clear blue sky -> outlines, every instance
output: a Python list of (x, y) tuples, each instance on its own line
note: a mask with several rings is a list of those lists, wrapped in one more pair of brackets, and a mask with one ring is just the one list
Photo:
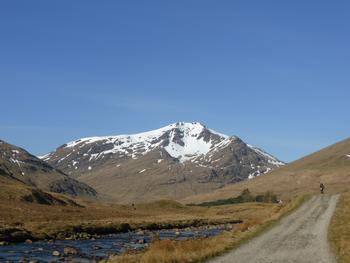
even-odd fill
[(197, 0), (157, 1), (70, 1), (25, 1), (9, 0), (0, 2), (0, 79), (1, 103), (0, 138), (23, 147), (35, 154), (43, 154), (68, 141), (86, 136), (141, 132), (179, 121), (199, 121), (220, 132), (238, 136), (250, 143), (258, 146), (286, 161), (291, 161), (327, 145), (348, 137), (350, 133), (350, 1), (214, 1)]

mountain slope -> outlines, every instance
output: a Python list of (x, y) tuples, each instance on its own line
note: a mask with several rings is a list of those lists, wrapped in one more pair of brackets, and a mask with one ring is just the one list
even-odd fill
[(350, 139), (346, 139), (287, 165), (272, 172), (262, 177), (256, 178), (252, 180), (246, 181), (233, 185), (227, 186), (211, 193), (190, 197), (183, 200), (188, 203), (210, 201), (219, 199), (223, 199), (238, 195), (243, 189), (247, 188), (254, 193), (263, 193), (266, 191), (272, 191), (277, 194), (282, 198), (289, 198), (298, 194), (314, 194), (319, 192), (319, 186), (320, 182), (324, 183), (326, 187), (326, 193), (338, 193), (342, 191), (348, 191), (350, 188)]
[(96, 196), (96, 191), (87, 185), (71, 178), (62, 172), (54, 168), (47, 163), (30, 154), (23, 149), (7, 143), (1, 140), (0, 141), (0, 177), (17, 181), (25, 184), (29, 186), (36, 187), (43, 190), (48, 191), (72, 195), (73, 196)]
[(42, 158), (53, 166), (63, 171), (71, 176), (87, 183), (99, 191), (111, 196), (122, 202), (151, 200), (161, 198), (180, 198), (194, 194), (207, 192), (222, 187), (227, 184), (236, 182), (264, 174), (275, 168), (283, 165), (283, 163), (259, 149), (246, 144), (239, 138), (234, 136), (230, 137), (211, 130), (199, 123), (186, 123), (180, 122), (153, 131), (131, 135), (126, 135), (84, 138), (65, 144)]

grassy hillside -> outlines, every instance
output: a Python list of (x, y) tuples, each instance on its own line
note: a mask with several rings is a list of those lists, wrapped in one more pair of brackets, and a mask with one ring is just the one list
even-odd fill
[(248, 188), (253, 194), (262, 194), (269, 190), (278, 195), (283, 199), (288, 199), (299, 194), (311, 194), (319, 192), (319, 183), (322, 182), (326, 185), (326, 193), (336, 193), (348, 190), (350, 185), (350, 158), (346, 155), (350, 155), (350, 139), (346, 139), (303, 158), (276, 170), (266, 175), (225, 187), (221, 189), (207, 194), (194, 196), (181, 200), (186, 203), (196, 203), (229, 198), (239, 195), (242, 190)]
[(23, 203), (32, 203), (50, 205), (71, 205), (78, 206), (73, 199), (67, 196), (61, 194), (53, 193), (49, 193), (41, 190), (35, 187), (29, 186), (17, 180), (12, 178), (8, 178), (0, 176), (0, 203), (7, 204), (20, 202), (19, 203), (25, 202)]
[(337, 207), (331, 222), (329, 232), (329, 239), (331, 243), (333, 249), (337, 257), (338, 263), (346, 263), (350, 262), (350, 193), (344, 193), (340, 198), (338, 202)]
[(14, 179), (29, 186), (38, 188), (44, 191), (47, 191), (66, 194), (73, 196), (83, 196), (93, 198), (97, 195), (95, 190), (87, 185), (71, 178), (59, 170), (54, 168), (45, 162), (21, 148), (1, 140), (0, 141), (0, 177), (5, 179)]

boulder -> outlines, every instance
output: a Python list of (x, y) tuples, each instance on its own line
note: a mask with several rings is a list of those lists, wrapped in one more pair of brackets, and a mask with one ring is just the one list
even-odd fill
[(79, 252), (76, 248), (72, 247), (65, 247), (64, 250), (64, 255), (77, 255)]
[(102, 247), (98, 245), (94, 245), (93, 248), (94, 250), (98, 250), (102, 249)]
[(26, 239), (25, 242), (27, 244), (32, 244), (34, 242), (32, 240), (28, 239)]
[(60, 256), (60, 252), (56, 250), (52, 252), (52, 255), (58, 257)]

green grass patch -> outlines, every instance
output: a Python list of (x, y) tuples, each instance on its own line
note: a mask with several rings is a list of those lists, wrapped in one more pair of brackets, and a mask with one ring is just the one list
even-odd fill
[(278, 203), (277, 195), (276, 195), (269, 191), (262, 195), (252, 195), (248, 188), (242, 191), (242, 192), (239, 196), (231, 198), (225, 199), (221, 199), (213, 201), (205, 202), (197, 204), (191, 204), (189, 205), (196, 206), (202, 206), (206, 207), (232, 204), (245, 203), (255, 202), (268, 203)]

